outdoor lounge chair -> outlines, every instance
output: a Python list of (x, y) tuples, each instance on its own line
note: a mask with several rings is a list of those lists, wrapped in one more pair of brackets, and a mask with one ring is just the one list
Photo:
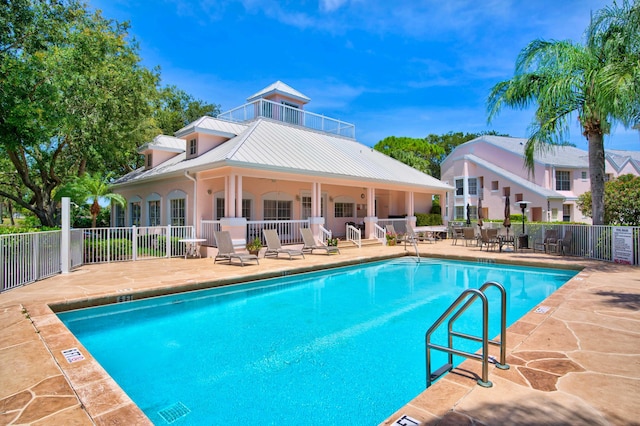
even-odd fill
[(310, 228), (299, 228), (303, 239), (303, 244), (302, 252), (308, 252), (312, 254), (314, 250), (321, 250), (326, 252), (326, 254), (338, 253), (339, 255), (340, 252), (337, 246), (328, 246), (321, 244), (317, 244)]
[(400, 244), (401, 242), (405, 242), (405, 246), (408, 240), (408, 236), (405, 234), (400, 233), (396, 232), (395, 228), (393, 224), (387, 224), (389, 225), (385, 225), (386, 233), (388, 234), (395, 235), (396, 240), (396, 244)]
[(567, 253), (571, 251), (572, 237), (572, 231), (570, 230), (566, 230), (562, 239), (559, 239), (557, 243), (558, 247), (557, 248), (558, 252), (562, 255), (566, 255)]
[(302, 256), (304, 259), (304, 254), (302, 250), (292, 249), (288, 249), (282, 248), (281, 242), (277, 232), (275, 229), (263, 229), (263, 234), (266, 240), (267, 248), (265, 252), (264, 257), (273, 256), (278, 257), (282, 253), (288, 255), (290, 260), (295, 256)]
[(214, 259), (214, 263), (225, 260), (231, 264), (234, 259), (239, 261), (242, 267), (247, 262), (256, 261), (256, 264), (259, 264), (258, 256), (252, 254), (236, 253), (232, 241), (229, 231), (216, 231), (214, 234), (218, 250), (218, 253)]

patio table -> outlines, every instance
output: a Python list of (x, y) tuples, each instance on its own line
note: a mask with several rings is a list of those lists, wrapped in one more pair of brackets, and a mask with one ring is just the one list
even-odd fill
[(206, 239), (194, 238), (189, 239), (182, 239), (178, 241), (185, 244), (185, 249), (184, 256), (186, 260), (188, 256), (189, 257), (201, 257), (200, 250), (201, 243), (206, 241)]

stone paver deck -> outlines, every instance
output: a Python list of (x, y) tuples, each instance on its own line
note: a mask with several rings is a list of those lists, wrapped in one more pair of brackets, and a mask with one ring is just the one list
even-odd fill
[[(475, 380), (480, 371), (480, 363), (468, 361), (381, 422), (389, 426), (404, 414), (427, 425), (501, 424), (522, 425), (541, 424), (564, 425), (640, 425), (640, 268), (534, 253), (488, 253), (473, 247), (452, 246), (447, 240), (432, 244), (420, 244), (420, 255), (470, 260), (493, 259), (500, 262), (585, 269), (540, 304), (550, 308), (546, 313), (530, 312), (508, 329), (507, 345), (509, 370), (489, 369), (493, 388), (477, 387)], [(376, 247), (343, 250), (339, 256), (309, 255), (304, 260), (260, 259), (260, 265), (243, 267), (212, 263), (212, 259), (167, 259), (83, 266), (68, 274), (60, 275), (0, 294), (0, 424), (67, 425), (150, 425), (146, 417), (58, 319), (51, 309), (66, 309), (116, 301), (118, 297), (162, 294), (353, 263), (404, 255), (404, 247)], [(77, 347), (85, 356), (85, 360), (69, 363), (60, 351)]]

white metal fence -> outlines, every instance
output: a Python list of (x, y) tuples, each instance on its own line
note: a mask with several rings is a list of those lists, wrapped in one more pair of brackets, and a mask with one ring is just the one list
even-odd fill
[[(71, 230), (70, 247), (71, 268), (84, 264), (139, 260), (163, 257), (184, 256), (185, 245), (178, 241), (184, 238), (194, 238), (194, 228), (189, 226), (137, 227), (76, 229)], [(62, 230), (30, 233), (0, 235), (0, 292), (34, 282), (61, 272), (61, 249)]]
[(0, 235), (0, 257), (1, 261), (0, 278), (1, 290), (3, 291), (36, 281), (59, 273), (61, 265), (61, 231), (48, 231), (31, 233)]
[(309, 220), (285, 220), (281, 221), (273, 220), (266, 220), (264, 221), (247, 221), (247, 241), (251, 241), (256, 238), (260, 238), (263, 244), (266, 244), (262, 231), (264, 229), (275, 229), (279, 236), (280, 240), (283, 245), (294, 244), (299, 244), (303, 242), (302, 237), (300, 232), (300, 228), (309, 228)]
[[(154, 227), (71, 229), (70, 248), (71, 268), (82, 264), (139, 260), (166, 257), (184, 256), (185, 246), (179, 240), (196, 237), (193, 226), (160, 226)], [(62, 231), (0, 235), (0, 291), (4, 291), (54, 275), (61, 272), (61, 247)], [(569, 229), (574, 234), (565, 254), (613, 262), (616, 244), (631, 245), (627, 248), (631, 255), (631, 264), (640, 265), (640, 227), (623, 227), (629, 237), (623, 244), (615, 239), (616, 227), (552, 223), (525, 223), (525, 232), (529, 237), (529, 246), (543, 239), (546, 230), (555, 228), (558, 238), (563, 239)], [(292, 220), (288, 221), (247, 221), (247, 239), (263, 238), (262, 229), (276, 229), (283, 244), (298, 244), (302, 242), (300, 227), (309, 227), (309, 220)], [(206, 245), (214, 245), (213, 231), (220, 229), (220, 221), (203, 221), (201, 238), (207, 239)], [(384, 219), (377, 222), (380, 227), (392, 222), (397, 230), (404, 229), (405, 219)], [(510, 231), (516, 236), (522, 232), (521, 224), (513, 224)]]
[(216, 246), (214, 232), (221, 231), (221, 222), (212, 220), (201, 220), (200, 234), (202, 234), (198, 237), (207, 240), (202, 244), (214, 247)]

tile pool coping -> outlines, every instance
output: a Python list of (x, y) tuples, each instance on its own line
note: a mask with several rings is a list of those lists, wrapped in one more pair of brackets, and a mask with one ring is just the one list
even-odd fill
[[(0, 294), (0, 313), (13, 319), (12, 332), (20, 327), (24, 341), (0, 349), (0, 361), (17, 356), (14, 350), (21, 346), (37, 348), (44, 358), (53, 364), (41, 380), (30, 379), (24, 382), (35, 383), (27, 387), (31, 393), (37, 395), (44, 383), (55, 382), (57, 398), (39, 398), (52, 406), (42, 410), (51, 412), (44, 417), (50, 421), (64, 416), (85, 420), (84, 424), (109, 424), (124, 422), (128, 424), (151, 424), (144, 415), (58, 319), (50, 306), (64, 310), (93, 304), (96, 300), (102, 303), (116, 301), (119, 296), (134, 294), (152, 296), (210, 287), (204, 283), (226, 284), (312, 271), (323, 268), (344, 266), (406, 255), (404, 250), (385, 248), (343, 250), (349, 254), (327, 257), (314, 255), (309, 262), (268, 260), (269, 267), (261, 270), (213, 265), (211, 260), (169, 260), (159, 263), (179, 265), (168, 272), (179, 275), (157, 285), (146, 282), (145, 277), (107, 288), (77, 288), (82, 279), (73, 280), (76, 286), (67, 293), (51, 291), (41, 282)], [(531, 360), (524, 360), (514, 354), (527, 347), (527, 341), (546, 325), (579, 288), (581, 280), (571, 280), (542, 303), (553, 308), (545, 315), (528, 314), (509, 328), (507, 341), (509, 357), (508, 362), (516, 367), (503, 374), (491, 368), (490, 378), (496, 385), (488, 391), (493, 395), (498, 388), (526, 387), (536, 393), (549, 391), (540, 389), (540, 382), (548, 383), (552, 382), (542, 367), (530, 367)], [(480, 420), (487, 414), (478, 415), (468, 407), (477, 391), (474, 380), (470, 380), (469, 375), (477, 374), (477, 364), (461, 365), (457, 374), (450, 374), (393, 414), (381, 424), (391, 424), (401, 415), (406, 414), (426, 424), (455, 419)], [(577, 276), (586, 280), (600, 269), (626, 269), (618, 265), (527, 254), (503, 256), (492, 253), (479, 255), (477, 250), (464, 250), (460, 247), (450, 248), (446, 241), (435, 245), (426, 256), (458, 260), (498, 259), (500, 263), (549, 267), (549, 262), (571, 269), (587, 268)], [(0, 410), (0, 422), (17, 412), (18, 396), (25, 392), (19, 389), (20, 383), (12, 383), (8, 394), (0, 394), (0, 401), (4, 401), (4, 412)], [(85, 267), (96, 282), (100, 282), (100, 274), (113, 275), (117, 264)], [(68, 363), (60, 351), (76, 347), (85, 355), (85, 360), (75, 363)], [(201, 274), (182, 270), (186, 264), (176, 262), (189, 262), (204, 274), (223, 275), (214, 281), (201, 279)], [(37, 339), (28, 342), (29, 327), (36, 330)], [(60, 276), (47, 280), (55, 283), (68, 281), (69, 277)], [(24, 421), (26, 412), (36, 419), (37, 415), (21, 408), (21, 416), (15, 417)], [(563, 358), (548, 357), (555, 369)], [(37, 396), (30, 405), (36, 411)], [(590, 407), (589, 411), (602, 412), (601, 408)], [(541, 351), (552, 352), (542, 344)], [(130, 265), (122, 269), (129, 269), (137, 267)], [(229, 271), (226, 277), (219, 272)], [(469, 371), (465, 378), (464, 369)], [(633, 273), (638, 269), (630, 267)]]

